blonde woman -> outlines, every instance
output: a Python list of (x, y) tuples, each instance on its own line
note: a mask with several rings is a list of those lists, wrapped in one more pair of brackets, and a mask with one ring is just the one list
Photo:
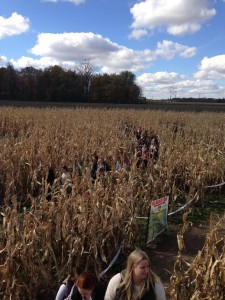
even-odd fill
[(112, 277), (108, 285), (105, 296), (104, 300), (166, 300), (165, 292), (164, 288), (159, 278), (150, 268), (150, 260), (148, 256), (144, 251), (140, 250), (134, 250), (129, 256), (127, 260), (127, 264), (126, 269)]

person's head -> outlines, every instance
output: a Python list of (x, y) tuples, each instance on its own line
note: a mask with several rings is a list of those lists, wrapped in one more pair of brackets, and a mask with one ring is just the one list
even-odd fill
[(95, 152), (92, 156), (92, 160), (94, 160), (98, 161), (98, 156)]
[(136, 285), (140, 286), (140, 297), (141, 297), (148, 291), (153, 294), (153, 299), (157, 299), (154, 296), (154, 284), (156, 277), (156, 276), (152, 271), (150, 268), (150, 260), (148, 256), (144, 251), (137, 249), (132, 252), (129, 256), (127, 260), (127, 264), (126, 268), (123, 273), (124, 273), (123, 281), (119, 287), (122, 291), (122, 295), (127, 299), (133, 299), (134, 285)]
[(48, 171), (47, 182), (49, 183), (53, 183), (53, 182), (55, 178), (55, 168), (53, 167), (49, 167)]
[(83, 272), (77, 277), (76, 284), (78, 290), (82, 297), (83, 297), (86, 299), (90, 299), (96, 286), (98, 285), (98, 279), (96, 275), (92, 273), (88, 272)]
[(73, 282), (77, 282), (76, 281), (78, 277), (82, 272), (81, 271), (81, 267), (76, 265), (76, 266), (71, 267), (70, 272), (70, 277)]
[(126, 273), (127, 275), (130, 274), (131, 278), (130, 278), (132, 282), (141, 282), (146, 280), (147, 279), (148, 279), (150, 271), (150, 260), (148, 256), (144, 251), (140, 250), (134, 250), (129, 256), (127, 260)]
[(49, 175), (50, 173), (53, 174), (55, 173), (55, 167), (54, 166), (50, 166), (49, 169)]
[(69, 169), (68, 168), (65, 164), (62, 169), (62, 170), (64, 173), (68, 172)]

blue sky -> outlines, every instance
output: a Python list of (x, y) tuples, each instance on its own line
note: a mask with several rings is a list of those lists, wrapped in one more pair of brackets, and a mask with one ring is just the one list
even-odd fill
[(184, 97), (202, 97), (225, 98), (225, 0), (114, 0), (0, 0), (0, 67), (12, 63), (15, 69), (30, 66), (37, 68), (44, 68), (55, 65), (59, 65), (66, 69), (73, 69), (84, 60), (89, 60), (97, 72), (110, 74), (128, 70), (136, 75), (137, 84), (141, 87), (144, 96), (150, 99), (166, 99), (171, 96)]

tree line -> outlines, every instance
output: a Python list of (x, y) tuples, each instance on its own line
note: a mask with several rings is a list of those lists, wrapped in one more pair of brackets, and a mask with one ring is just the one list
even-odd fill
[(142, 103), (146, 101), (142, 96), (141, 88), (135, 83), (136, 76), (131, 72), (125, 70), (119, 74), (102, 74), (102, 75), (95, 73), (93, 68), (89, 62), (85, 61), (78, 66), (75, 70), (66, 70), (61, 67), (56, 65), (43, 69), (36, 69), (33, 67), (27, 67), (17, 70), (10, 64), (6, 67), (0, 67), (0, 100), (40, 101), (47, 102), (76, 102), (99, 103)]
[(188, 98), (173, 98), (167, 101), (173, 102), (177, 102), (190, 103), (225, 103), (225, 98), (216, 98), (208, 97), (210, 98), (205, 97), (199, 98), (201, 97), (196, 98), (190, 97), (186, 97)]

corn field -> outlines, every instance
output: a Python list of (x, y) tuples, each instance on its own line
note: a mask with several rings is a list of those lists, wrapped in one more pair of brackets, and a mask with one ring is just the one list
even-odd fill
[(195, 300), (199, 299), (210, 300), (214, 299), (217, 300), (223, 300), (225, 295), (225, 244), (224, 235), (225, 215), (219, 219), (215, 216), (211, 216), (210, 223), (210, 230), (206, 237), (204, 246), (199, 252), (191, 264), (186, 262), (183, 258), (181, 252), (178, 255), (174, 267), (174, 273), (171, 277), (170, 284), (168, 288), (169, 299), (176, 300)]
[[(166, 195), (170, 195), (170, 212), (196, 195), (195, 203), (205, 205), (205, 195), (211, 191), (205, 187), (225, 182), (225, 142), (223, 136), (225, 129), (225, 115), (209, 113), (190, 113), (127, 109), (75, 108), (16, 108), (2, 107), (0, 113), (0, 213), (0, 278), (1, 284), (0, 291), (1, 299), (53, 299), (60, 281), (67, 275), (69, 266), (78, 262), (86, 269), (93, 269), (98, 274), (106, 268), (122, 243), (131, 250), (138, 244), (140, 234), (135, 216), (147, 216), (150, 201)], [(150, 133), (159, 135), (160, 139), (159, 157), (157, 161), (149, 160), (146, 171), (137, 167), (135, 143), (132, 136), (132, 129), (139, 127), (145, 128)], [(59, 189), (58, 179), (54, 181), (51, 200), (46, 199), (49, 189), (47, 179), (49, 168), (54, 167), (56, 171), (56, 177), (60, 178), (63, 165), (68, 165), (71, 175), (72, 190), (69, 195), (65, 189)], [(93, 153), (106, 160), (111, 167), (111, 171), (93, 181), (89, 172)], [(187, 298), (181, 296), (188, 291), (181, 288), (180, 274), (175, 273), (171, 283), (171, 299), (200, 299), (197, 295), (197, 289)], [(208, 278), (215, 277), (213, 271), (224, 275), (224, 263), (209, 261), (209, 250), (199, 260), (205, 261), (201, 268), (209, 270)], [(116, 159), (121, 152), (127, 154), (131, 162), (129, 171), (122, 169), (119, 173), (115, 169)], [(193, 265), (187, 276), (192, 272), (197, 286), (199, 277)], [(210, 245), (214, 247), (219, 242), (211, 237)], [(213, 192), (222, 193), (222, 187), (217, 187)], [(180, 298), (175, 293), (180, 288)], [(129, 128), (128, 132), (124, 130), (125, 126)], [(191, 283), (187, 280), (186, 285)]]

